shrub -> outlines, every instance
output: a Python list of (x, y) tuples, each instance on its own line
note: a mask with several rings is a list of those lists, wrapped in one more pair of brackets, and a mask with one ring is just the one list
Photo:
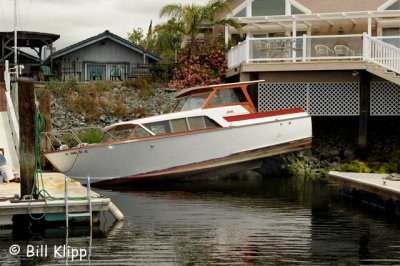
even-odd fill
[(190, 51), (190, 47), (186, 47), (185, 49), (181, 50), (178, 56), (178, 65), (173, 80), (168, 84), (170, 88), (182, 89), (188, 87), (209, 85), (212, 84), (220, 84), (226, 75), (226, 71), (227, 63), (225, 50), (223, 44), (216, 42), (210, 42), (212, 41), (202, 44), (195, 44), (192, 51)]
[(86, 129), (79, 132), (77, 134), (78, 137), (82, 142), (91, 144), (92, 143), (98, 143), (101, 141), (103, 134), (101, 130), (99, 129), (93, 128), (89, 128), (91, 129)]

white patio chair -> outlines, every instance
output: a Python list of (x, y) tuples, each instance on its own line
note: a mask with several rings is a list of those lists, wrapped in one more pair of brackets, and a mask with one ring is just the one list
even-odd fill
[(320, 45), (315, 45), (316, 57), (326, 57), (333, 56), (335, 55), (334, 51), (327, 46), (326, 45), (322, 45), (318, 44)]
[(354, 51), (350, 49), (350, 48), (345, 45), (335, 45), (334, 47), (334, 51), (336, 56), (354, 56)]

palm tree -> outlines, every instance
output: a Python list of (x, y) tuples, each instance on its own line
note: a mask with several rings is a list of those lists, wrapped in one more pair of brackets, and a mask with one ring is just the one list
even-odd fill
[(209, 0), (209, 2), (203, 6), (194, 4), (183, 4), (179, 3), (175, 4), (168, 4), (163, 7), (160, 12), (160, 17), (167, 16), (174, 18), (181, 26), (178, 30), (184, 35), (189, 37), (191, 40), (191, 51), (192, 51), (196, 39), (201, 30), (205, 26), (210, 27), (218, 25), (222, 25), (234, 27), (236, 29), (240, 32), (240, 24), (231, 18), (227, 19), (226, 18), (216, 19), (215, 15), (221, 12), (230, 13), (231, 9), (226, 0)]
[(146, 56), (151, 49), (153, 48), (154, 40), (154, 34), (152, 26), (152, 21), (151, 19), (150, 24), (147, 33), (147, 34), (143, 41), (143, 52), (144, 50), (143, 57), (143, 63), (146, 64)]

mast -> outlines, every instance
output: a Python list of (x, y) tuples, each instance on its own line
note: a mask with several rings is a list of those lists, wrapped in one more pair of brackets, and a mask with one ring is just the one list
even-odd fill
[(18, 78), (18, 74), (17, 59), (17, 0), (14, 0), (14, 65), (16, 73), (16, 78)]

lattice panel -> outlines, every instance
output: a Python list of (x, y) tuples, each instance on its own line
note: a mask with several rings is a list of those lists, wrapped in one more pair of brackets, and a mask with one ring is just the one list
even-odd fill
[(352, 116), (359, 115), (359, 83), (341, 82), (335, 83), (309, 83), (310, 110), (310, 114), (314, 116)]
[(259, 111), (268, 111), (296, 107), (301, 107), (314, 116), (339, 116), (344, 115), (348, 116), (359, 115), (359, 83), (351, 83), (345, 82), (329, 83), (326, 82), (322, 83), (259, 83)]
[(258, 101), (259, 107), (259, 111), (269, 111), (273, 110), (300, 107), (307, 109), (307, 83), (259, 83), (259, 97)]
[(371, 82), (370, 108), (370, 116), (400, 116), (400, 86), (394, 83), (390, 82)]

